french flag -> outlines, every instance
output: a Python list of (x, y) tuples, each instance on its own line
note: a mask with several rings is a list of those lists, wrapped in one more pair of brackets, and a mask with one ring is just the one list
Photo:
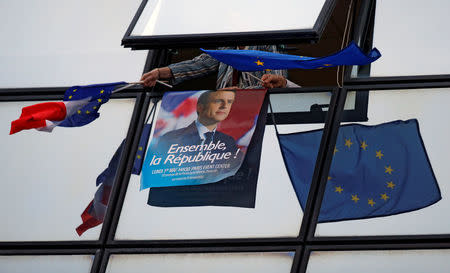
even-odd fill
[(184, 127), (192, 122), (197, 118), (196, 107), (198, 98), (202, 92), (196, 91), (184, 91), (180, 92), (165, 92), (161, 105), (161, 107), (155, 127), (154, 137), (158, 137), (170, 131)]
[(112, 92), (117, 86), (125, 84), (125, 82), (117, 82), (113, 83), (100, 84), (81, 86), (75, 86), (71, 87), (65, 91), (63, 102), (49, 102), (41, 103), (29, 106), (23, 108), (20, 118), (12, 122), (11, 126), (10, 135), (26, 129), (34, 129), (51, 132), (55, 126), (68, 127), (79, 127), (87, 124), (99, 117), (99, 110), (100, 106), (108, 101)]

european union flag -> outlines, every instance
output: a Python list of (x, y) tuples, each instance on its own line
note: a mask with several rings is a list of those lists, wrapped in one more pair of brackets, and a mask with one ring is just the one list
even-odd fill
[[(420, 209), (433, 204), (441, 199), (441, 194), (419, 132), (418, 122), (415, 118), (407, 121), (395, 121), (374, 126), (367, 126), (356, 124), (345, 125), (340, 127), (334, 151), (334, 155), (318, 220), (320, 222), (326, 222), (386, 216)], [(302, 208), (305, 208), (312, 178), (316, 159), (322, 135), (322, 130), (279, 135), (280, 144), (288, 171)]]
[(118, 82), (114, 83), (99, 84), (83, 86), (75, 86), (71, 87), (65, 91), (63, 102), (46, 102), (24, 107), (19, 118), (11, 123), (10, 135), (16, 133), (22, 130), (34, 128), (38, 130), (50, 132), (57, 126), (68, 127), (79, 127), (88, 124), (98, 118), (100, 114), (98, 112), (101, 106), (108, 101), (113, 91), (117, 85), (125, 84), (125, 82)]
[[(112, 188), (116, 173), (118, 169), (120, 157), (124, 148), (125, 138), (119, 146), (109, 163), (107, 168), (97, 177), (96, 182), (97, 190), (92, 201), (88, 205), (81, 215), (83, 223), (75, 229), (76, 231), (80, 237), (85, 231), (102, 223), (104, 219), (108, 205)], [(150, 132), (152, 127), (152, 123), (148, 124), (145, 124), (141, 135), (132, 170), (132, 174), (139, 175), (141, 171), (144, 153), (148, 142)]]
[(375, 48), (371, 50), (369, 54), (366, 55), (353, 41), (346, 48), (329, 56), (317, 58), (284, 54), (253, 50), (206, 50), (202, 49), (203, 51), (219, 61), (229, 65), (240, 71), (260, 71), (268, 69), (275, 69), (273, 70), (298, 68), (303, 69), (317, 69), (342, 65), (364, 65), (375, 61), (381, 56), (380, 52)]

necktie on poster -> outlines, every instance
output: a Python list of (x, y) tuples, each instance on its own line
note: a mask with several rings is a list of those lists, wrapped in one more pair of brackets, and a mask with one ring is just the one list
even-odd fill
[[(248, 130), (248, 128), (240, 128), (242, 132), (234, 132), (238, 135), (242, 135), (238, 144), (245, 143), (249, 143), (246, 155), (242, 164), (236, 174), (215, 183), (206, 184), (169, 187), (156, 187), (150, 188), (148, 199), (148, 204), (152, 206), (167, 207), (182, 207), (205, 206), (225, 206), (251, 208), (255, 207), (257, 184), (260, 165), (260, 160), (268, 106), (268, 96), (266, 96), (263, 103), (259, 114), (255, 120), (255, 124)], [(248, 98), (248, 103), (252, 103), (251, 98)]]
[[(217, 182), (234, 175), (239, 169), (248, 150), (248, 146), (267, 90), (228, 90), (202, 91), (166, 92), (163, 97), (152, 140), (147, 151), (142, 171), (141, 182), (141, 190), (151, 187), (158, 187), (192, 185), (204, 184)], [(210, 134), (213, 140), (208, 143), (205, 139)]]

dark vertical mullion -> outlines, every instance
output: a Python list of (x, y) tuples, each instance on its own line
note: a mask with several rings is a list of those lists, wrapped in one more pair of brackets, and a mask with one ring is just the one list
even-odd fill
[[(147, 110), (150, 103), (150, 97), (148, 93), (147, 93), (142, 106), (139, 109), (139, 116), (138, 116), (136, 128), (134, 129), (136, 133), (132, 137), (132, 139), (128, 138), (131, 142), (125, 168), (124, 173), (121, 180), (119, 191), (115, 200), (114, 213), (113, 211), (112, 218), (110, 228), (109, 228), (106, 240), (106, 245), (110, 245), (114, 240), (115, 233), (119, 222), (121, 212), (129, 183), (130, 176), (134, 161), (134, 156), (136, 153), (138, 145), (144, 124), (147, 113)], [(125, 153), (125, 149), (123, 153)]]
[(137, 126), (137, 122), (141, 113), (142, 106), (144, 99), (145, 94), (141, 93), (136, 99), (135, 105), (131, 119), (130, 124), (126, 137), (124, 148), (120, 157), (119, 163), (114, 180), (110, 196), (106, 213), (104, 219), (100, 236), (100, 240), (102, 243), (103, 248), (107, 241), (108, 235), (111, 229), (112, 217), (114, 213), (120, 188), (122, 183), (122, 179), (124, 175), (126, 164), (130, 156), (130, 150)]
[(303, 253), (303, 258), (299, 267), (298, 273), (306, 273), (307, 267), (309, 260), (311, 252), (311, 249), (308, 245), (304, 247)]
[[(306, 239), (308, 242), (313, 240), (324, 194), (326, 186), (328, 174), (330, 169), (333, 157), (335, 145), (340, 126), (341, 119), (347, 95), (347, 88), (339, 89), (333, 111), (335, 111), (326, 124), (330, 123), (328, 132), (324, 131), (322, 141), (326, 136), (327, 140), (326, 145), (321, 158), (322, 164), (321, 168), (318, 172), (317, 176), (313, 177), (318, 180), (313, 182), (317, 185), (317, 191), (315, 192), (313, 209), (309, 221), (309, 225), (307, 230)], [(316, 170), (317, 172), (317, 165)]]
[(90, 273), (97, 273), (99, 269), (103, 256), (104, 252), (104, 250), (100, 249), (98, 249), (95, 254), (94, 260), (92, 265)]
[(336, 5), (338, 1), (334, 0), (327, 0), (324, 4), (320, 13), (315, 23), (313, 28), (316, 33), (318, 39), (319, 38), (320, 39), (326, 26), (334, 11)]
[(109, 250), (107, 249), (103, 251), (105, 252), (104, 253), (101, 260), (97, 273), (103, 273), (105, 272), (108, 265), (109, 259), (111, 254)]
[[(147, 110), (150, 103), (150, 97), (147, 92), (142, 106), (138, 109), (139, 115), (137, 118), (137, 124), (134, 130), (136, 133), (133, 140), (132, 143), (128, 143), (128, 139), (131, 140), (133, 139), (127, 137), (127, 142), (130, 146), (129, 150), (131, 154), (127, 157), (126, 165), (121, 182), (121, 186), (117, 190), (117, 197), (114, 201), (115, 210), (111, 212), (112, 216), (111, 225), (105, 238), (104, 244), (108, 245), (113, 243), (115, 234), (119, 220), (128, 185), (132, 167), (134, 160), (134, 155), (136, 152), (138, 144), (147, 113)], [(146, 62), (143, 71), (144, 73), (151, 70), (155, 67), (159, 67), (167, 61), (167, 50), (150, 50), (147, 56)]]
[[(366, 44), (369, 30), (368, 29), (371, 24), (370, 17), (373, 12), (373, 7), (374, 5), (373, 0), (364, 0), (362, 1), (358, 1), (360, 5), (359, 10), (355, 8), (354, 15), (358, 14), (358, 16), (355, 16), (352, 25), (353, 25), (352, 32), (353, 30), (352, 39), (353, 41), (358, 42), (359, 40), (359, 45), (366, 51), (371, 48), (371, 42), (369, 46)], [(351, 79), (351, 71), (353, 66), (346, 66), (345, 72), (344, 81)], [(355, 7), (359, 4), (356, 3)]]
[(312, 218), (312, 210), (315, 203), (316, 195), (318, 188), (319, 181), (323, 167), (324, 162), (326, 158), (327, 145), (329, 144), (330, 127), (333, 121), (339, 96), (341, 93), (338, 88), (335, 88), (332, 95), (329, 109), (327, 112), (327, 116), (324, 127), (320, 145), (316, 161), (313, 175), (306, 205), (303, 218), (301, 225), (299, 237), (302, 241), (308, 233), (308, 229), (310, 225)]
[(295, 252), (295, 254), (292, 265), (290, 273), (297, 273), (299, 269), (302, 259), (302, 252), (304, 248), (305, 247), (299, 246), (297, 246)]
[(369, 91), (367, 90), (368, 91), (356, 92), (355, 97), (355, 109), (358, 113), (358, 117), (360, 118), (360, 121), (368, 121), (368, 111), (369, 95)]

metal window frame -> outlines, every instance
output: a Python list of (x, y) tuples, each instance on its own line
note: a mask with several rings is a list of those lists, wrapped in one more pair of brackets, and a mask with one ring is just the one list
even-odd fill
[[(129, 176), (131, 172), (132, 154), (136, 151), (139, 133), (142, 128), (145, 115), (149, 104), (152, 97), (160, 97), (164, 92), (140, 93), (143, 89), (137, 89), (121, 95), (127, 97), (138, 97), (127, 137), (126, 149), (122, 156), (119, 169), (121, 174), (117, 178), (111, 199), (113, 203), (108, 209), (99, 240), (94, 241), (30, 242), (0, 242), (0, 255), (14, 255), (91, 254), (95, 252), (96, 256), (91, 272), (103, 272), (110, 253), (183, 253), (238, 252), (249, 250), (253, 252), (261, 252), (273, 250), (295, 250), (296, 254), (291, 272), (304, 272), (308, 257), (311, 250), (342, 250), (377, 249), (412, 249), (424, 246), (428, 248), (446, 248), (450, 241), (450, 234), (428, 235), (380, 236), (344, 237), (315, 237), (314, 233), (317, 222), (317, 217), (332, 156), (332, 151), (343, 115), (343, 107), (346, 91), (362, 92), (382, 90), (390, 90), (426, 88), (450, 88), (450, 81), (427, 81), (420, 84), (420, 79), (414, 79), (408, 82), (381, 84), (366, 84), (354, 85), (347, 88), (334, 90), (327, 117), (323, 136), (319, 152), (307, 206), (298, 237), (294, 238), (219, 239), (209, 240), (174, 240), (160, 241), (115, 240), (113, 235), (120, 216), (121, 204), (126, 193)], [(0, 101), (59, 99), (64, 95), (51, 92), (44, 94), (40, 92), (30, 92), (37, 94), (23, 95), (24, 90), (0, 93)], [(329, 88), (304, 90), (314, 92), (328, 92)], [(284, 90), (272, 90), (281, 94)], [(284, 92), (292, 92), (287, 88)]]
[(122, 40), (123, 47), (129, 47), (135, 50), (142, 49), (148, 49), (178, 47), (176, 48), (185, 47), (212, 46), (260, 44), (265, 44), (269, 41), (273, 43), (281, 42), (285, 43), (300, 42), (313, 42), (319, 40), (327, 22), (330, 17), (337, 0), (326, 0), (312, 29), (283, 30), (279, 31), (260, 31), (246, 32), (195, 34), (187, 35), (169, 35), (147, 36), (132, 36), (132, 32), (146, 5), (149, 0), (143, 0), (128, 28)]
[(117, 254), (119, 255), (146, 254), (150, 255), (173, 254), (189, 254), (212, 253), (252, 253), (275, 252), (295, 252), (294, 257), (290, 272), (290, 273), (294, 273), (298, 272), (299, 260), (302, 246), (278, 245), (280, 246), (265, 246), (259, 247), (249, 246), (227, 247), (198, 247), (190, 248), (192, 247), (172, 248), (120, 248), (108, 249), (106, 250), (98, 272), (101, 273), (105, 273), (108, 266), (109, 258), (113, 255)]
[[(407, 90), (422, 88), (450, 88), (450, 75), (432, 75), (425, 76), (370, 78), (350, 78), (346, 76), (345, 88), (334, 90), (326, 116), (321, 116), (325, 127), (320, 146), (307, 205), (298, 237), (292, 238), (259, 238), (237, 239), (145, 241), (131, 240), (114, 240), (114, 234), (117, 226), (131, 171), (132, 156), (136, 150), (145, 115), (151, 98), (162, 96), (164, 90), (158, 88), (152, 92), (148, 89), (136, 88), (113, 96), (113, 98), (132, 97), (137, 98), (127, 135), (126, 147), (121, 156), (119, 169), (111, 196), (111, 205), (108, 209), (99, 239), (92, 241), (48, 241), (0, 242), (0, 255), (69, 255), (94, 254), (95, 258), (91, 269), (91, 273), (105, 272), (110, 255), (115, 254), (146, 253), (150, 254), (167, 253), (209, 253), (284, 251), (296, 251), (291, 272), (306, 272), (309, 257), (312, 251), (381, 250), (450, 249), (450, 230), (448, 234), (344, 237), (340, 236), (326, 237), (315, 237), (317, 219), (324, 193), (326, 179), (331, 163), (332, 153), (341, 121), (346, 121), (343, 105), (347, 91), (354, 91), (368, 97), (368, 91), (373, 92), (380, 90), (393, 91), (401, 89)], [(25, 101), (62, 99), (65, 87), (53, 88), (0, 89), (0, 101)], [(146, 72), (152, 67), (157, 67), (167, 59), (167, 54), (163, 51), (150, 51), (146, 66)], [(317, 88), (285, 89), (271, 89), (270, 93), (309, 92), (327, 92), (334, 87), (319, 87)], [(274, 116), (277, 123), (283, 123), (284, 114), (278, 113)], [(295, 114), (289, 113), (285, 116), (295, 122)], [(362, 105), (367, 116), (367, 103)]]

